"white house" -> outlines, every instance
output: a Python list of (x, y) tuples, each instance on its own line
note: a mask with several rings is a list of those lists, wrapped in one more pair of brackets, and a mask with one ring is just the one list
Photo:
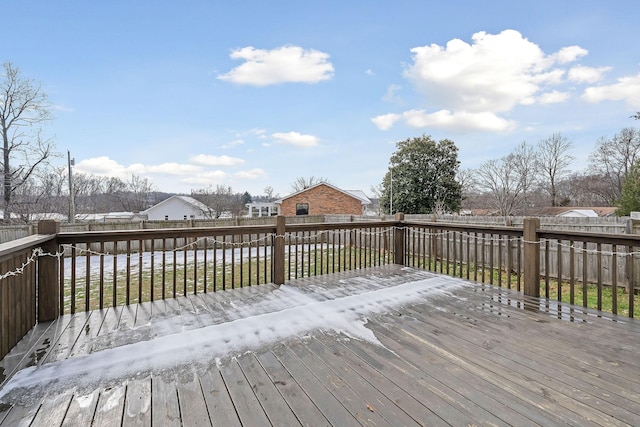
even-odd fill
[(178, 220), (201, 219), (205, 219), (210, 217), (209, 213), (210, 209), (205, 205), (192, 197), (186, 196), (174, 195), (140, 213), (147, 215), (148, 220)]
[(594, 210), (590, 209), (571, 209), (556, 216), (563, 217), (581, 217), (583, 218), (588, 217), (598, 217), (598, 215)]

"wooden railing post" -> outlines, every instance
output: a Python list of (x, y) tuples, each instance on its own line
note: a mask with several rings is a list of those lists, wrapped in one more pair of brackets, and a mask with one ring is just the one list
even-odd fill
[[(42, 256), (38, 258), (38, 322), (52, 321), (59, 317), (60, 313), (59, 262), (57, 258), (53, 256)], [(59, 222), (47, 220), (38, 222), (38, 234), (57, 234), (61, 231)], [(58, 250), (57, 240), (54, 239), (41, 246), (45, 254), (56, 254)]]
[(523, 265), (524, 271), (524, 295), (535, 297), (540, 297), (540, 245), (537, 230), (540, 226), (540, 222), (539, 218), (524, 218), (523, 229), (524, 251), (523, 250), (524, 261)]
[(394, 233), (394, 264), (404, 265), (405, 257), (405, 230), (403, 221), (404, 221), (404, 213), (396, 213), (395, 215), (396, 227)]
[(281, 285), (285, 283), (285, 241), (286, 225), (285, 216), (278, 214), (276, 222), (276, 235), (274, 239), (273, 255), (274, 269), (274, 284)]

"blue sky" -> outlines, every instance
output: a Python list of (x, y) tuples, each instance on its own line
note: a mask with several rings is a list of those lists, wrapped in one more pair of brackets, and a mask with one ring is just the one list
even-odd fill
[(284, 197), (297, 177), (322, 176), (343, 189), (360, 189), (370, 194), (370, 187), (381, 182), (397, 141), (424, 134), (457, 143), (462, 168), (476, 168), (485, 160), (502, 157), (523, 141), (534, 144), (558, 131), (573, 143), (574, 170), (583, 170), (598, 138), (612, 136), (623, 128), (640, 124), (628, 117), (640, 109), (640, 5), (635, 1), (431, 1), (182, 1), (37, 1), (3, 2), (3, 59), (19, 67), (24, 76), (40, 82), (53, 107), (55, 120), (46, 126), (45, 133), (55, 137), (57, 149), (64, 155), (56, 163), (65, 166), (67, 149), (76, 160), (76, 172), (118, 176), (126, 180), (133, 174), (149, 178), (159, 191), (186, 193), (218, 184), (230, 185), (234, 191), (260, 195), (268, 185)]

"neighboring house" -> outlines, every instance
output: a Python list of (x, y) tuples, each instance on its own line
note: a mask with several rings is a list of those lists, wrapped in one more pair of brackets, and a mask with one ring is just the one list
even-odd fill
[(51, 220), (59, 222), (66, 222), (68, 219), (67, 215), (62, 214), (58, 213), (34, 213), (29, 215), (29, 221), (34, 222), (42, 221), (47, 220)]
[(540, 216), (576, 217), (607, 217), (614, 216), (617, 209), (616, 207), (581, 207), (569, 206), (567, 207), (548, 207), (540, 209), (536, 214)]
[(174, 195), (140, 213), (146, 215), (149, 220), (178, 220), (201, 219), (206, 219), (211, 217), (211, 210), (204, 204), (189, 196)]
[(367, 207), (372, 203), (363, 192), (358, 190), (350, 191), (340, 189), (330, 184), (323, 182), (307, 188), (280, 199), (275, 202), (280, 205), (280, 213), (285, 216), (306, 215), (341, 214), (354, 215), (364, 215), (367, 211)]
[(75, 220), (81, 222), (139, 222), (143, 221), (147, 219), (146, 215), (141, 213), (125, 212), (112, 212), (110, 213), (80, 214), (75, 214)]
[(253, 202), (245, 205), (248, 211), (246, 216), (249, 217), (276, 216), (280, 214), (280, 205), (275, 202)]

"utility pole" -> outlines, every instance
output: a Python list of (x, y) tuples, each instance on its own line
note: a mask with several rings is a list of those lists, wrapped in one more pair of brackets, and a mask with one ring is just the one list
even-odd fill
[(70, 152), (68, 149), (68, 173), (69, 195), (69, 222), (74, 224), (75, 220), (75, 209), (74, 194), (73, 185), (72, 168), (75, 164), (75, 159), (70, 158)]

